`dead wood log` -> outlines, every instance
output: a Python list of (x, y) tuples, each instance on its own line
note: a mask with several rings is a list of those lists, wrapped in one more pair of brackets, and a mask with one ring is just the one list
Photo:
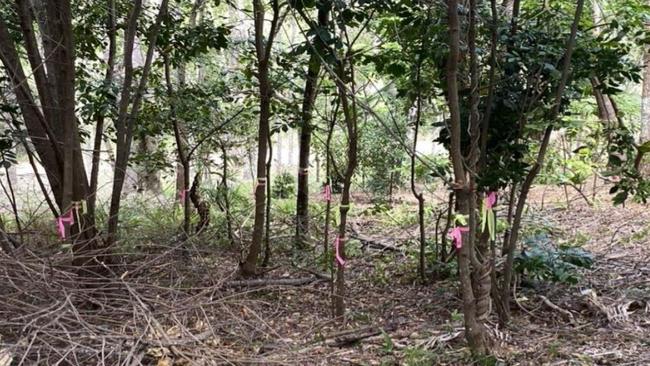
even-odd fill
[(386, 250), (398, 252), (402, 252), (403, 250), (389, 243), (385, 240), (378, 239), (369, 237), (359, 233), (355, 224), (351, 228), (351, 238), (359, 240), (363, 246), (367, 246), (375, 248), (382, 250)]
[(357, 342), (361, 340), (379, 335), (383, 332), (389, 332), (395, 330), (398, 326), (395, 324), (388, 324), (383, 327), (375, 326), (367, 326), (355, 329), (338, 332), (325, 336), (324, 344), (329, 346), (336, 347), (343, 347)]

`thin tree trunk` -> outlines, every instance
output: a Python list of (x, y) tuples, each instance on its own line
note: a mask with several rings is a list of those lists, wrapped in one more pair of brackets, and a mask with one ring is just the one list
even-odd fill
[[(310, 163), (310, 153), (311, 137), (313, 129), (312, 123), (313, 115), (312, 117), (317, 91), (318, 77), (321, 67), (321, 60), (323, 56), (319, 54), (325, 47), (319, 37), (315, 37), (315, 41), (312, 46), (306, 78), (302, 105), (299, 153), (299, 165), (297, 195), (296, 218), (296, 241), (297, 247), (304, 247), (306, 238), (309, 232), (309, 178), (308, 171)], [(318, 26), (322, 27), (326, 27), (328, 22), (330, 9), (329, 6), (321, 6), (318, 11)]]
[[(650, 140), (650, 50), (646, 49), (643, 59), (643, 72), (642, 93), (641, 116), (641, 132), (640, 139), (642, 143)], [(647, 28), (650, 28), (649, 24)]]
[(125, 73), (116, 125), (117, 142), (116, 147), (116, 158), (108, 221), (108, 234), (107, 241), (110, 246), (117, 240), (117, 233), (123, 186), (125, 181), (133, 136), (133, 131), (147, 84), (155, 49), (163, 19), (167, 12), (168, 0), (162, 0), (156, 19), (148, 35), (148, 42), (149, 46), (137, 89), (132, 100), (130, 92), (133, 80), (133, 63), (132, 59), (135, 36), (137, 32), (137, 23), (142, 7), (142, 0), (135, 0), (129, 16), (128, 26), (125, 34), (124, 51), (124, 63)]
[(228, 182), (228, 158), (227, 149), (224, 143), (222, 143), (221, 146), (223, 164), (222, 171), (222, 184), (224, 204), (224, 209), (226, 217), (227, 233), (230, 245), (234, 246), (235, 242), (234, 238), (233, 229), (232, 217), (230, 209), (230, 204)]
[[(463, 307), (466, 335), (470, 348), (473, 354), (481, 355), (487, 353), (487, 348), (485, 342), (485, 331), (477, 319), (475, 297), (471, 276), (470, 258), (474, 231), (474, 220), (472, 212), (474, 197), (472, 191), (471, 182), (467, 180), (461, 144), (461, 119), (457, 77), (458, 71), (458, 63), (460, 56), (460, 27), (458, 13), (458, 0), (448, 0), (449, 52), (446, 71), (448, 99), (450, 118), (451, 141), (450, 154), (454, 175), (454, 189), (457, 200), (457, 205), (461, 214), (469, 216), (469, 235), (465, 233), (462, 237), (463, 244), (458, 253), (458, 263), (461, 289), (463, 300)], [(473, 7), (470, 12), (476, 11)]]
[(424, 283), (426, 279), (425, 275), (426, 265), (426, 240), (424, 220), (424, 202), (425, 202), (423, 193), (416, 190), (415, 181), (416, 156), (417, 152), (417, 146), (421, 116), (422, 100), (420, 78), (421, 63), (418, 62), (417, 69), (416, 86), (417, 90), (416, 103), (416, 114), (414, 124), (414, 134), (411, 154), (410, 181), (412, 193), (418, 202), (418, 212), (419, 234), (420, 243), (419, 260), (419, 272), (420, 280)]
[[(188, 171), (186, 175), (185, 167), (188, 166), (179, 160), (176, 166), (176, 191), (181, 192), (188, 189), (187, 186), (189, 179), (185, 179), (185, 175), (190, 176), (192, 172)], [(189, 25), (192, 29), (196, 26), (198, 14), (206, 2), (205, 0), (195, 0), (189, 15)], [(186, 81), (186, 67), (185, 63), (181, 63), (178, 67), (177, 71), (179, 88), (181, 89), (185, 87)], [(187, 135), (185, 126), (179, 122), (177, 122), (179, 131), (180, 140), (177, 138), (177, 146), (179, 142), (183, 145), (183, 149), (187, 150), (188, 142), (186, 137)], [(176, 197), (181, 206), (185, 209), (185, 202), (180, 202), (181, 195), (177, 195)], [(178, 146), (177, 149), (181, 149)]]
[[(506, 310), (505, 317), (499, 321), (503, 324), (508, 324), (510, 316), (508, 303), (510, 303), (511, 295), (511, 285), (513, 273), (514, 256), (523, 214), (528, 194), (533, 183), (542, 166), (550, 140), (553, 129), (553, 125), (549, 124), (546, 129), (540, 145), (539, 151), (535, 162), (528, 173), (522, 185), (517, 203), (507, 247), (507, 256), (505, 265), (503, 271), (503, 281), (501, 287), (502, 292), (501, 297), (502, 306)], [(549, 121), (554, 121), (559, 117), (562, 96), (569, 79), (571, 67), (571, 63), (579, 22), (584, 6), (584, 0), (578, 0), (570, 35), (567, 41), (565, 54), (563, 60), (562, 75), (557, 89), (553, 108), (549, 117)]]
[(272, 136), (273, 135), (269, 134), (268, 139), (268, 156), (266, 164), (267, 177), (266, 192), (266, 200), (265, 223), (265, 229), (264, 246), (265, 246), (262, 264), (262, 267), (267, 267), (269, 263), (271, 254), (270, 241), (270, 235), (271, 205), (272, 201), (271, 192), (271, 183), (272, 181), (271, 172), (273, 156), (273, 151)]
[(260, 108), (258, 138), (257, 175), (257, 182), (255, 190), (255, 203), (254, 224), (252, 240), (249, 250), (244, 262), (240, 263), (240, 273), (244, 276), (251, 276), (257, 273), (257, 263), (262, 247), (263, 236), (265, 225), (266, 187), (267, 183), (266, 163), (268, 144), (268, 140), (270, 133), (269, 122), (271, 115), (270, 103), (272, 95), (272, 91), (269, 76), (269, 67), (270, 55), (279, 22), (279, 5), (277, 0), (272, 0), (273, 15), (269, 35), (265, 41), (264, 31), (265, 13), (264, 6), (261, 0), (253, 0), (255, 39), (255, 47), (258, 64), (257, 74), (259, 85)]
[(164, 62), (166, 87), (170, 105), (170, 111), (176, 145), (178, 159), (182, 167), (183, 174), (181, 175), (182, 183), (177, 191), (177, 196), (183, 208), (183, 232), (186, 237), (190, 232), (190, 202), (188, 192), (190, 181), (189, 177), (190, 169), (190, 164), (186, 145), (181, 133), (180, 125), (176, 116), (176, 111), (175, 107), (173, 86), (171, 80), (171, 68), (168, 56), (163, 54)]
[[(92, 159), (90, 183), (90, 191), (91, 195), (88, 198), (88, 210), (91, 215), (95, 216), (95, 211), (97, 196), (98, 182), (98, 178), (101, 161), (101, 148), (104, 131), (104, 127), (105, 117), (103, 113), (98, 113), (96, 119), (95, 134), (94, 139)], [(107, 23), (106, 25), (109, 45), (106, 66), (106, 71), (104, 79), (104, 88), (108, 89), (112, 86), (115, 65), (116, 47), (116, 17), (115, 0), (107, 0), (108, 12)]]
[(331, 174), (330, 157), (329, 151), (331, 146), (331, 142), (333, 135), (334, 128), (336, 124), (337, 116), (341, 102), (337, 102), (336, 106), (332, 114), (332, 118), (328, 125), (328, 131), (325, 146), (326, 153), (325, 154), (326, 159), (325, 166), (326, 185), (329, 189), (329, 196), (324, 193), (326, 200), (325, 219), (325, 223), (323, 239), (323, 256), (325, 265), (325, 269), (330, 268), (330, 283), (331, 297), (333, 302), (334, 296), (334, 262), (330, 260), (329, 251), (328, 244), (329, 246), (329, 236), (331, 212), (331, 203), (332, 181), (330, 175)]
[[(336, 82), (339, 97), (343, 112), (348, 136), (347, 163), (344, 179), (339, 210), (340, 216), (337, 241), (339, 245), (338, 251), (342, 260), (345, 260), (345, 254), (347, 215), (350, 208), (350, 191), (352, 180), (357, 163), (357, 148), (358, 143), (357, 124), (357, 116), (354, 80), (354, 67), (351, 59), (349, 60), (338, 60)], [(343, 317), (345, 313), (345, 297), (346, 293), (345, 276), (345, 267), (344, 262), (337, 261), (337, 270), (335, 284), (334, 309), (336, 317)], [(343, 80), (346, 80), (345, 62), (349, 62), (349, 80), (351, 80), (351, 99), (348, 95), (348, 91)], [(346, 58), (350, 56), (348, 53)]]

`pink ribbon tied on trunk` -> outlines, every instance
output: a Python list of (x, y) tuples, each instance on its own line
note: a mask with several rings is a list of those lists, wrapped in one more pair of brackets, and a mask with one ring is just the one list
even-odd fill
[(452, 241), (457, 249), (460, 250), (462, 247), (462, 233), (464, 232), (468, 232), (470, 228), (466, 227), (458, 227), (459, 226), (456, 227), (450, 231), (449, 235), (452, 239)]
[(343, 267), (345, 266), (345, 260), (341, 257), (340, 252), (340, 244), (342, 240), (338, 235), (335, 240), (335, 245), (334, 243), (335, 249), (335, 258), (338, 263)]
[(331, 201), (331, 188), (329, 184), (328, 184), (324, 186), (323, 193), (323, 197), (325, 201)]
[(75, 220), (74, 221), (74, 216), (72, 210), (69, 210), (67, 214), (63, 216), (61, 216), (57, 218), (57, 224), (60, 237), (64, 241), (66, 237), (65, 228), (65, 224), (74, 224)]

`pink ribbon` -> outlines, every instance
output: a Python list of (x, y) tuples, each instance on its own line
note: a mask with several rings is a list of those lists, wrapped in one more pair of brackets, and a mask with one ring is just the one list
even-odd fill
[(190, 192), (189, 191), (188, 189), (184, 189), (179, 191), (179, 198), (180, 202), (184, 203), (186, 199), (186, 193)]
[(459, 226), (456, 227), (450, 231), (449, 235), (452, 239), (452, 241), (457, 249), (460, 250), (462, 247), (462, 233), (464, 232), (468, 232), (470, 228), (466, 227), (458, 227)]
[(325, 201), (331, 201), (331, 188), (329, 184), (326, 184), (323, 191), (323, 197)]
[(497, 196), (496, 192), (492, 191), (490, 192), (489, 192), (486, 198), (486, 207), (488, 210), (492, 209), (494, 205), (495, 205), (497, 200)]
[(65, 233), (65, 224), (67, 223), (72, 225), (75, 221), (74, 220), (74, 216), (72, 210), (69, 210), (67, 214), (68, 215), (58, 217), (57, 220), (57, 224), (60, 237), (64, 241), (66, 236)]
[(340, 253), (340, 249), (341, 238), (337, 235), (336, 239), (335, 240), (335, 258), (338, 263), (342, 266), (345, 266), (345, 260), (341, 257)]

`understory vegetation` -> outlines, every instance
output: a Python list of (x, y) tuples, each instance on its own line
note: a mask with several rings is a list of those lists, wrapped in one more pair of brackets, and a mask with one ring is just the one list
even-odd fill
[(371, 365), (650, 364), (650, 301), (648, 224), (650, 125), (650, 5), (644, 0), (444, 0), (291, 1), (123, 0), (11, 0), (0, 6), (0, 365), (215, 365), (220, 364)]

